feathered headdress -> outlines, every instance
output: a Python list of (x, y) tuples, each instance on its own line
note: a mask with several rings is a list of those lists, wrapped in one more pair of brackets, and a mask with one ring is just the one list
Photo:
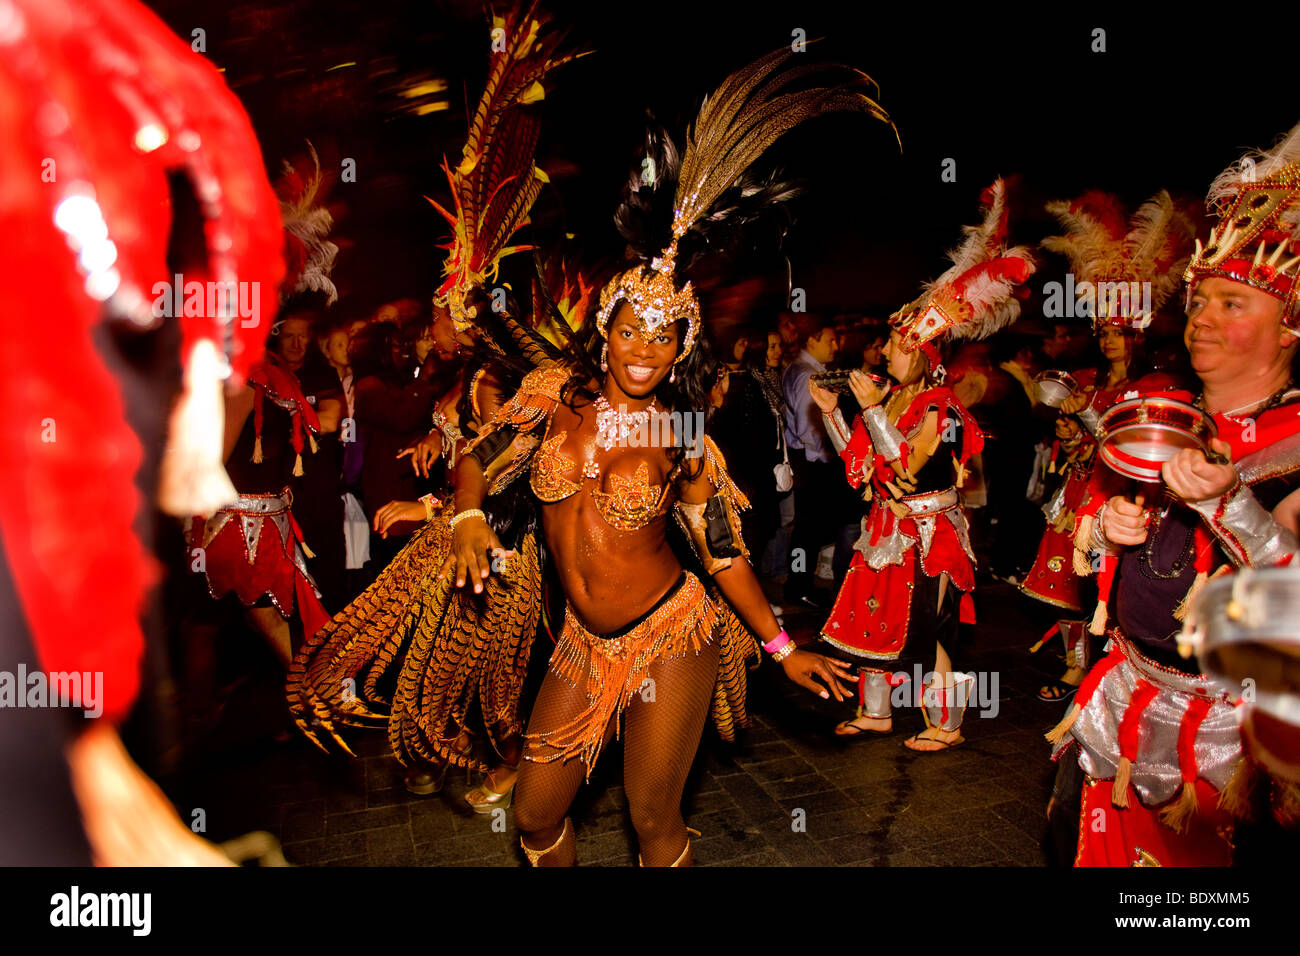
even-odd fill
[(1193, 221), (1164, 189), (1142, 205), (1129, 221), (1117, 196), (1091, 190), (1072, 201), (1054, 201), (1045, 207), (1068, 229), (1065, 235), (1045, 238), (1042, 248), (1067, 256), (1085, 304), (1091, 299), (1094, 330), (1109, 324), (1142, 330), (1177, 288), (1182, 269), (1191, 251), (1190, 245), (1195, 229)]
[(441, 165), (449, 180), (455, 210), (454, 214), (429, 197), (425, 197), (454, 229), (443, 270), (444, 280), (436, 292), (435, 302), (448, 308), (459, 329), (465, 329), (476, 315), (476, 307), (465, 302), (467, 292), (496, 278), (500, 258), (532, 246), (507, 244), (515, 232), (528, 222), (529, 211), (547, 177), (534, 163), (539, 123), (524, 107), (545, 97), (542, 80), (548, 72), (583, 53), (557, 54), (556, 49), (564, 37), (545, 33), (547, 18), (538, 13), (535, 0), (503, 17), (493, 16), (491, 65), (487, 83), (472, 120), (460, 163), (453, 171), (445, 159)]
[(700, 329), (699, 302), (686, 275), (702, 253), (728, 249), (747, 223), (796, 194), (794, 188), (771, 177), (764, 182), (746, 177), (746, 171), (780, 136), (809, 118), (831, 112), (864, 112), (893, 126), (885, 110), (858, 88), (873, 81), (856, 69), (844, 82), (781, 93), (795, 81), (849, 69), (835, 64), (811, 63), (788, 66), (795, 53), (782, 48), (731, 74), (702, 105), (681, 154), (663, 129), (649, 130), (642, 167), (632, 177), (614, 221), (640, 263), (614, 277), (602, 290), (596, 328), (607, 338), (610, 315), (619, 302), (629, 302), (648, 340), (667, 324), (686, 318), (689, 325), (676, 361), (686, 358)]
[(1252, 153), (1220, 174), (1211, 184), (1206, 207), (1220, 219), (1204, 246), (1197, 239), (1195, 253), (1185, 272), (1189, 299), (1201, 278), (1217, 276), (1244, 283), (1279, 298), (1283, 303), (1283, 321), (1289, 332), (1300, 337), (1300, 290), (1296, 287), (1300, 263), (1300, 124), (1270, 151)]
[(940, 354), (934, 341), (942, 336), (974, 340), (987, 337), (1014, 321), (1019, 315), (1018, 289), (1035, 270), (1036, 264), (1030, 249), (1024, 246), (1007, 248), (1007, 215), (1005, 182), (1000, 178), (984, 191), (981, 200), (984, 217), (981, 224), (963, 227), (966, 239), (947, 255), (953, 265), (934, 281), (926, 285), (923, 295), (893, 315), (890, 320), (892, 327), (900, 334), (904, 351), (922, 350), (936, 371), (940, 366)]
[(288, 272), (281, 289), (281, 301), (301, 292), (317, 291), (326, 294), (328, 306), (338, 300), (338, 292), (330, 276), (339, 247), (327, 238), (333, 225), (332, 216), (324, 206), (316, 203), (322, 180), (319, 158), (312, 144), (307, 142), (311, 163), (310, 169), (299, 169), (287, 160), (283, 161), (282, 174), (276, 186), (285, 236), (285, 256)]

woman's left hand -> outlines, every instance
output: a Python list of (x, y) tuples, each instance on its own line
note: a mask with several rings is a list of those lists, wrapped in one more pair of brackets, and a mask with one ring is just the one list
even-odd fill
[(856, 681), (848, 664), (810, 651), (795, 650), (781, 662), (787, 677), (797, 684), (826, 699), (832, 696), (839, 702), (856, 695)]
[(1211, 449), (1224, 456), (1228, 463), (1224, 464), (1209, 461), (1201, 451), (1194, 449), (1184, 449), (1163, 464), (1162, 475), (1167, 488), (1184, 501), (1200, 501), (1219, 497), (1231, 490), (1238, 480), (1237, 472), (1230, 459), (1231, 449), (1227, 443), (1217, 438), (1211, 441)]

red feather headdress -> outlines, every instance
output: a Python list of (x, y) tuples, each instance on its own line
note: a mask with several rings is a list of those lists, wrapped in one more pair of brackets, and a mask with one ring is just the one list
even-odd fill
[(925, 288), (924, 294), (891, 317), (891, 325), (901, 334), (904, 351), (922, 350), (930, 360), (933, 369), (939, 367), (939, 354), (932, 342), (940, 336), (949, 336), (954, 339), (982, 339), (1013, 322), (1019, 315), (1018, 290), (1034, 271), (1036, 264), (1028, 246), (1007, 247), (1007, 212), (1004, 180), (998, 179), (984, 191), (980, 202), (985, 216), (980, 224), (963, 227), (966, 237), (962, 244), (948, 254), (953, 265)]
[(444, 158), (442, 167), (450, 183), (454, 213), (430, 198), (426, 198), (454, 229), (443, 270), (444, 280), (437, 290), (435, 302), (446, 305), (460, 328), (469, 326), (476, 310), (465, 302), (467, 292), (495, 279), (501, 257), (533, 248), (526, 245), (507, 245), (516, 231), (528, 222), (528, 214), (547, 176), (534, 164), (539, 122), (525, 107), (545, 97), (542, 80), (549, 71), (583, 54), (556, 54), (556, 49), (564, 37), (546, 33), (547, 18), (539, 13), (534, 0), (503, 17), (493, 16), (491, 66), (486, 86), (472, 120), (460, 163), (453, 170)]

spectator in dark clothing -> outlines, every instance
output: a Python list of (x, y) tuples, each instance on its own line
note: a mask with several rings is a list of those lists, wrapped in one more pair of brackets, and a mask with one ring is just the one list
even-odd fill
[[(408, 461), (397, 457), (400, 451), (429, 432), (435, 400), (456, 382), (457, 367), (438, 360), (427, 325), (404, 339), (394, 323), (372, 323), (357, 340), (354, 358), (354, 397), (356, 421), (364, 441), (365, 455), (362, 465), (361, 488), (364, 507), (369, 516), (392, 500), (414, 501), (433, 489), (433, 483), (416, 475)], [(376, 572), (387, 564), (405, 542), (405, 537), (390, 534), (386, 539), (372, 533), (371, 556)]]
[[(723, 355), (739, 353), (738, 369), (730, 373), (728, 389), (722, 405), (715, 414), (710, 431), (722, 450), (731, 475), (749, 499), (752, 507), (742, 514), (742, 535), (755, 561), (774, 533), (779, 519), (779, 499), (774, 468), (784, 460), (784, 401), (777, 373), (767, 368), (768, 337), (742, 327), (733, 332), (731, 349)], [(775, 332), (769, 337), (776, 340), (776, 349), (779, 356), (779, 340)]]
[(308, 559), (308, 567), (322, 596), (322, 603), (331, 614), (341, 609), (349, 598), (345, 575), (346, 553), (343, 529), (342, 472), (343, 453), (338, 430), (346, 410), (341, 381), (317, 347), (317, 315), (310, 308), (290, 308), (277, 325), (278, 331), (272, 338), (272, 345), (295, 375), (306, 399), (316, 412), (321, 424), (316, 452), (303, 455), (304, 474), (295, 478), (291, 484), (293, 496), (292, 512), (314, 557)]

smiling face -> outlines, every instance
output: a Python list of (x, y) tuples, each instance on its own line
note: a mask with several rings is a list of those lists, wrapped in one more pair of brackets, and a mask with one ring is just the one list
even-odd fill
[(863, 366), (866, 368), (873, 368), (879, 365), (883, 360), (884, 347), (887, 340), (884, 338), (877, 338), (868, 343), (863, 352)]
[(1191, 297), (1184, 336), (1194, 371), (1207, 385), (1218, 385), (1255, 379), (1270, 380), (1289, 364), (1295, 353), (1296, 337), (1285, 331), (1282, 321), (1282, 302), (1273, 296), (1244, 284), (1215, 276), (1201, 280)]
[(779, 333), (774, 332), (768, 334), (766, 354), (766, 366), (769, 368), (777, 368), (780, 366), (782, 353), (782, 341)]
[(621, 397), (631, 402), (648, 401), (657, 387), (671, 372), (677, 355), (679, 334), (677, 323), (661, 327), (658, 334), (648, 342), (642, 336), (643, 327), (634, 314), (631, 305), (624, 301), (617, 308), (612, 316), (609, 328), (607, 361), (609, 369), (607, 384), (612, 382), (617, 391), (610, 399)]

